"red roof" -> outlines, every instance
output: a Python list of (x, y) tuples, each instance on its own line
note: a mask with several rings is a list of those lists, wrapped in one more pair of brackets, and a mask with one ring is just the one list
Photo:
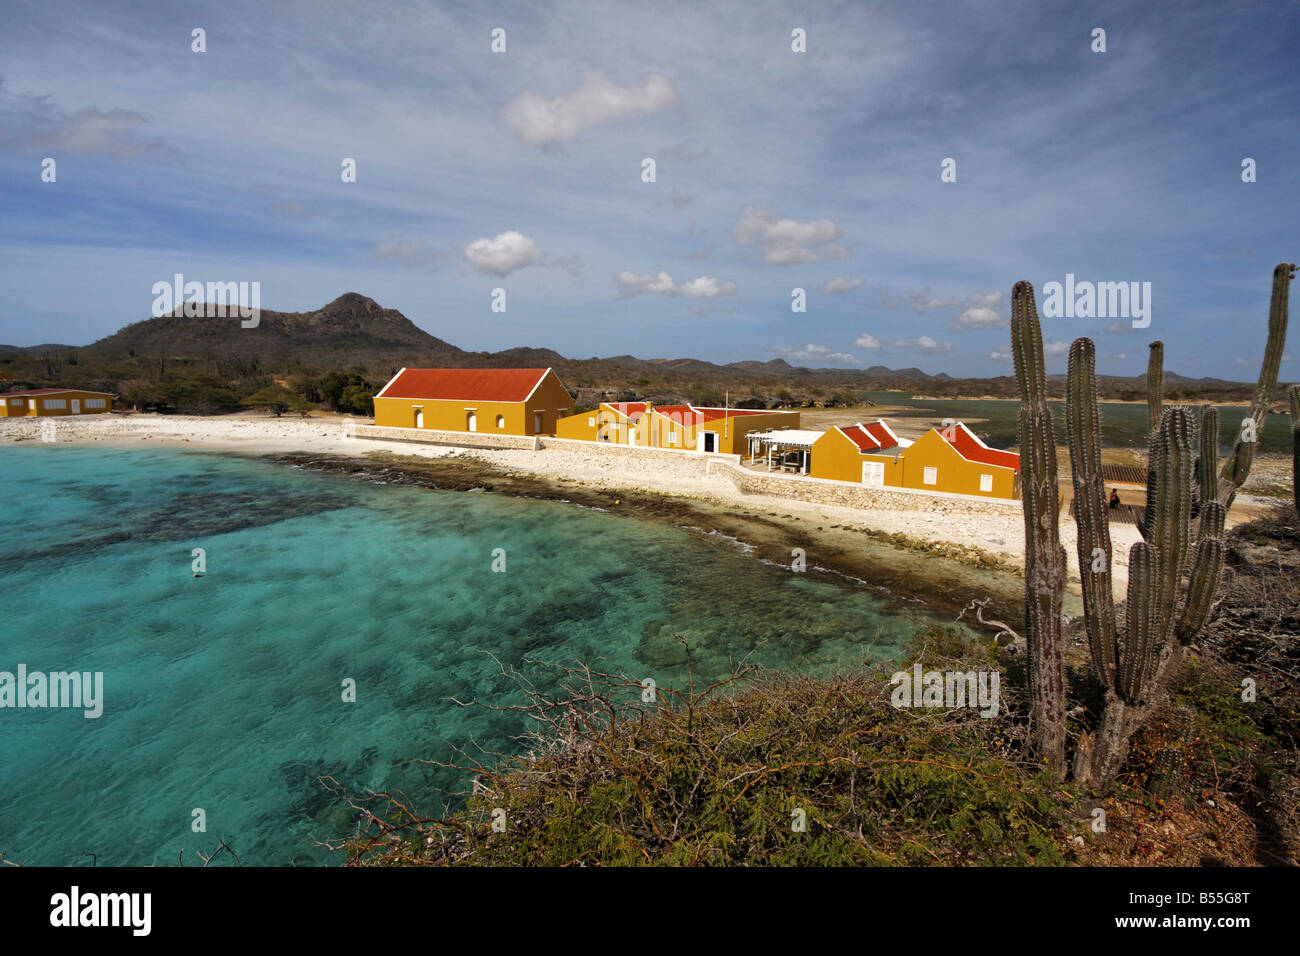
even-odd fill
[(515, 402), (524, 402), (533, 392), (550, 369), (429, 369), (410, 368), (402, 370), (376, 397), (437, 400)]
[(44, 395), (56, 393), (75, 392), (90, 394), (112, 396), (116, 397), (116, 393), (101, 392), (87, 389), (83, 389), (52, 387), (50, 388), (44, 388), (0, 393), (0, 397), (11, 397)]
[(860, 423), (849, 426), (836, 426), (838, 430), (856, 444), (861, 453), (872, 453), (893, 448), (898, 445), (898, 440), (883, 422), (879, 420), (870, 424), (866, 425)]
[[(718, 421), (731, 417), (754, 415), (775, 414), (767, 410), (706, 407), (698, 407), (687, 405), (663, 405), (653, 406), (655, 411), (667, 417), (675, 423), (688, 427), (695, 427), (709, 422)], [(621, 414), (634, 420), (645, 413), (647, 402), (629, 402), (627, 403), (607, 403), (612, 408)]]
[(954, 429), (937, 429), (938, 433), (960, 454), (968, 460), (1015, 470), (1019, 470), (1021, 458), (1018, 454), (992, 449), (985, 445), (962, 423), (958, 422)]
[(847, 437), (864, 453), (877, 451), (880, 447), (879, 443), (860, 423), (849, 426), (836, 426), (839, 431)]

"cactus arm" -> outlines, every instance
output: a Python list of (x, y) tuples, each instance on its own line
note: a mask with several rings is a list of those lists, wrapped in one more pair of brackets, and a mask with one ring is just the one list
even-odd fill
[(1146, 542), (1137, 542), (1130, 548), (1125, 630), (1116, 663), (1116, 687), (1121, 698), (1127, 703), (1137, 705), (1145, 702), (1159, 651), (1159, 643), (1156, 632), (1158, 625), (1156, 575), (1157, 554), (1154, 547)]
[(1289, 314), (1289, 288), (1297, 267), (1295, 263), (1282, 263), (1275, 267), (1269, 313), (1268, 334), (1261, 370), (1252, 402), (1250, 417), (1255, 421), (1255, 442), (1244, 442), (1240, 432), (1221, 474), (1225, 482), (1220, 491), (1220, 501), (1229, 506), (1235, 494), (1248, 477), (1253, 457), (1254, 447), (1242, 450), (1242, 446), (1257, 444), (1275, 390), (1284, 348)]
[(1158, 444), (1161, 469), (1156, 475), (1154, 500), (1148, 500), (1148, 513), (1153, 515), (1152, 532), (1147, 541), (1157, 549), (1156, 597), (1157, 631), (1161, 641), (1167, 636), (1179, 598), (1179, 589), (1186, 566), (1189, 547), (1190, 511), (1193, 484), (1192, 465), (1191, 419), (1187, 409), (1173, 406), (1164, 412), (1158, 434), (1152, 438), (1153, 457), (1157, 457), (1154, 451)]
[(1180, 641), (1186, 643), (1196, 636), (1208, 622), (1222, 571), (1225, 549), (1223, 537), (1226, 509), (1219, 501), (1211, 501), (1206, 503), (1201, 515), (1199, 534), (1189, 578), (1187, 594), (1177, 628), (1177, 635)]
[(1149, 344), (1149, 360), (1146, 380), (1148, 408), (1148, 436), (1155, 434), (1161, 420), (1163, 401), (1163, 341), (1157, 340)]
[(1094, 668), (1103, 686), (1113, 686), (1116, 649), (1115, 611), (1112, 587), (1112, 545), (1109, 529), (1104, 481), (1101, 470), (1101, 435), (1095, 373), (1095, 345), (1089, 338), (1078, 338), (1070, 347), (1066, 392), (1066, 423), (1076, 507), (1076, 541), (1086, 626)]
[(1206, 404), (1202, 406), (1201, 414), (1199, 458), (1197, 464), (1197, 470), (1200, 496), (1198, 504), (1203, 507), (1205, 503), (1218, 500), (1218, 440), (1219, 420), (1218, 411), (1215, 406)]

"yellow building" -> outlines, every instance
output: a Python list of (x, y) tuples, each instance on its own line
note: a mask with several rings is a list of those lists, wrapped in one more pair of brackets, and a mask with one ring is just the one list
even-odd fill
[(555, 434), (557, 422), (573, 409), (573, 400), (552, 369), (428, 369), (402, 368), (374, 398), (375, 426), (527, 436)]
[(672, 405), (656, 406), (648, 402), (603, 403), (595, 410), (570, 416), (560, 421), (556, 431), (557, 437), (626, 445), (741, 455), (747, 447), (746, 437), (750, 432), (784, 428), (798, 428), (799, 412)]
[(43, 388), (0, 394), (0, 417), (42, 417), (105, 413), (112, 410), (115, 394), (79, 389), (53, 388)]
[(846, 481), (861, 482), (873, 487), (900, 486), (902, 472), (901, 457), (904, 450), (910, 447), (912, 443), (898, 437), (882, 419), (872, 423), (832, 427), (813, 443), (811, 450), (811, 474), (815, 477)]
[(898, 439), (882, 420), (868, 425), (860, 424), (829, 429), (813, 446), (811, 472), (814, 477), (861, 482), (872, 487), (896, 487), (956, 494), (1012, 499), (1019, 496), (1019, 454), (989, 448), (962, 423), (929, 430), (912, 444)]

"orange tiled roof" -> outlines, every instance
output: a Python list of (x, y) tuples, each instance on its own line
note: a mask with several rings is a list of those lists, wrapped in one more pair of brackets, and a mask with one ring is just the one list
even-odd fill
[(101, 392), (87, 389), (51, 387), (1, 393), (0, 397), (36, 396), (67, 392), (77, 392), (89, 394), (112, 396), (116, 397), (116, 393)]
[(455, 368), (433, 369), (408, 368), (399, 373), (382, 391), (377, 397), (459, 401), (463, 400), (509, 402), (523, 402), (533, 392), (549, 369), (526, 368), (522, 369), (461, 369)]
[(944, 429), (937, 430), (942, 437), (967, 460), (1017, 470), (1020, 466), (1020, 455), (989, 448), (972, 433), (964, 424), (959, 422), (950, 433), (951, 437), (944, 434)]

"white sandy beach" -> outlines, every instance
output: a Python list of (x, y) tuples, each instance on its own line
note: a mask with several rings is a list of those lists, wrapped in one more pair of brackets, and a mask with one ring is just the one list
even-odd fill
[[(1019, 567), (1024, 563), (1023, 524), (1019, 515), (973, 513), (968, 503), (954, 509), (940, 497), (917, 495), (914, 508), (878, 510), (803, 502), (780, 497), (741, 493), (724, 473), (707, 475), (703, 456), (635, 458), (554, 448), (540, 450), (464, 448), (347, 437), (346, 423), (366, 424), (367, 420), (329, 416), (298, 418), (245, 415), (211, 417), (140, 414), (45, 418), (0, 419), (0, 446), (49, 439), (49, 423), (53, 423), (55, 443), (168, 446), (255, 455), (299, 452), (359, 457), (375, 451), (424, 458), (462, 457), (482, 461), (501, 471), (570, 481), (595, 490), (639, 490), (710, 501), (734, 510), (775, 511), (818, 525), (838, 525), (906, 536), (928, 543), (944, 544), (993, 556)], [(1127, 582), (1127, 550), (1141, 538), (1134, 526), (1117, 524), (1111, 530), (1115, 556), (1114, 579), (1118, 598)], [(1070, 561), (1071, 581), (1078, 582), (1073, 521), (1061, 521), (1061, 534)], [(1239, 513), (1230, 518), (1229, 525), (1244, 519)]]

